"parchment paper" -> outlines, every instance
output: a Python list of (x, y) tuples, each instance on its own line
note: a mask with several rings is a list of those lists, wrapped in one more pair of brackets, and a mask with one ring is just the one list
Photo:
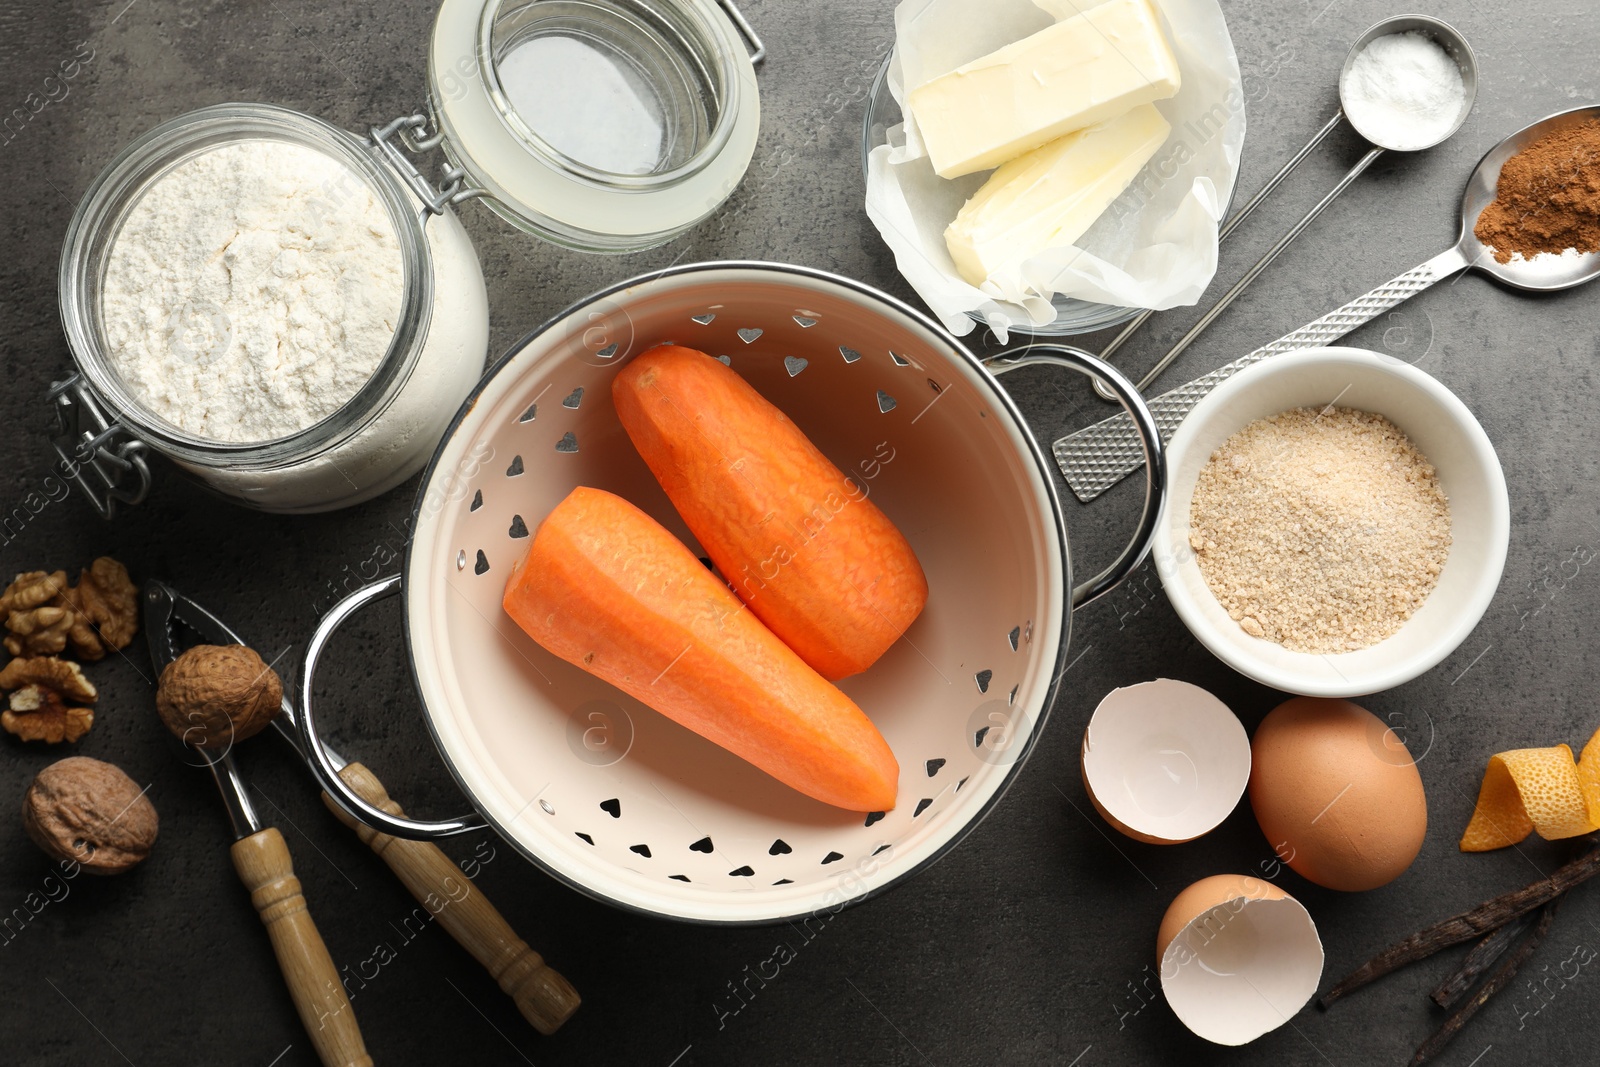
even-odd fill
[[(897, 44), (889, 72), (890, 89), (906, 117), (869, 156), (866, 209), (896, 258), (903, 275), (949, 330), (960, 335), (975, 328), (969, 312), (979, 315), (1004, 342), (1011, 326), (1045, 325), (1055, 320), (1054, 294), (1100, 303), (1159, 309), (1195, 304), (1216, 270), (1218, 223), (1232, 193), (1245, 131), (1244, 100), (1237, 58), (1217, 0), (1153, 0), (1164, 16), (1183, 79), (1178, 96), (1156, 103), (1174, 131), (1121, 198), (1074, 245), (1050, 249), (976, 288), (960, 277), (945, 245), (943, 231), (991, 172), (946, 181), (933, 173), (913, 117), (904, 107), (906, 86), (916, 86), (1050, 25), (1055, 19), (1031, 0), (903, 0), (896, 9)], [(1094, 6), (1094, 0), (1046, 0), (1054, 9)]]

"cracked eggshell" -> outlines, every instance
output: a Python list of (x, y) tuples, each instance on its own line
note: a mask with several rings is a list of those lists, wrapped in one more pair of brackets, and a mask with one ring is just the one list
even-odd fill
[(1370, 890), (1394, 880), (1410, 866), (1423, 845), (1427, 827), (1427, 807), (1422, 781), (1409, 750), (1389, 726), (1365, 709), (1349, 701), (1300, 697), (1285, 702), (1268, 714), (1257, 729), (1252, 745), (1254, 764), (1249, 789), (1252, 808), (1268, 842), (1280, 859), (1308, 880), (1328, 888), (1350, 892)]
[(1195, 839), (1219, 825), (1236, 806), (1251, 775), (1251, 743), (1242, 725), (1230, 709), (1206, 690), (1185, 682), (1163, 679), (1113, 690), (1097, 706), (1083, 737), (1081, 768), (1087, 794), (1099, 813), (1124, 835), (1152, 844), (1173, 844)]
[(1298, 901), (1270, 883), (1245, 875), (1216, 875), (1192, 884), (1175, 898), (1164, 915), (1156, 941), (1163, 993), (1178, 1018), (1196, 1035), (1218, 1044), (1233, 1046), (1245, 1044), (1282, 1025), (1308, 1003), (1320, 983), (1324, 959), (1321, 943), (1310, 915)]

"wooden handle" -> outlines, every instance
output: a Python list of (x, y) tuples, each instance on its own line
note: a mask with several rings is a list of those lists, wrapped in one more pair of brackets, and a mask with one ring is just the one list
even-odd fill
[(310, 915), (284, 839), (276, 828), (268, 828), (235, 842), (231, 850), (234, 865), (266, 927), (282, 971), (301, 1020), (325, 1067), (372, 1067), (353, 1010), (329, 953)]
[[(524, 1017), (542, 1034), (552, 1035), (578, 1008), (582, 1000), (569, 982), (515, 934), (506, 920), (445, 853), (432, 843), (398, 838), (371, 829), (345, 813), (324, 792), (323, 799), (328, 808), (378, 854), (414, 896), (446, 930), (484, 966), (516, 1004)], [(342, 779), (366, 801), (396, 817), (405, 815), (401, 807), (389, 797), (381, 781), (360, 763), (351, 762), (339, 772)]]

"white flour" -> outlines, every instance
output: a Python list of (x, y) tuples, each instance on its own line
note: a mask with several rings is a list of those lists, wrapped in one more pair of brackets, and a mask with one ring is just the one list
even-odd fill
[(326, 418), (350, 399), (371, 376), (386, 353), (401, 313), (403, 281), (400, 247), (387, 211), (365, 180), (332, 157), (302, 145), (265, 139), (226, 143), (187, 161), (160, 178), (130, 211), (111, 249), (102, 298), (102, 317), (112, 363), (133, 394), (154, 414), (196, 436), (219, 442), (261, 442), (291, 435)]
[(395, 396), (347, 439), (311, 454), (267, 466), (246, 465), (231, 459), (223, 465), (178, 462), (215, 489), (272, 512), (318, 512), (349, 506), (390, 490), (420, 470), (432, 454), (451, 418), (482, 373), (488, 346), (489, 315), (485, 282), (469, 236), (453, 211), (430, 218), (424, 230), (433, 265), (434, 291), (430, 323), (413, 369)]

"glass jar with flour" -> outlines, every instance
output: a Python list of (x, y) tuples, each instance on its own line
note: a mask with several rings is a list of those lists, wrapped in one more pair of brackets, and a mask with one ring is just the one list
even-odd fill
[(195, 111), (156, 128), (127, 147), (88, 190), (68, 230), (59, 279), (63, 321), (80, 374), (52, 391), (64, 425), (56, 442), (62, 470), (106, 512), (141, 495), (148, 482), (144, 453), (154, 449), (225, 496), (266, 511), (327, 511), (379, 495), (417, 472), (483, 369), (489, 340), (485, 282), (468, 236), (447, 204), (424, 202), (362, 139), (305, 114), (265, 105), (222, 105)]
[[(106, 516), (148, 492), (150, 452), (160, 453), (227, 498), (270, 512), (314, 512), (346, 507), (382, 493), (419, 471), (485, 366), (489, 315), (482, 270), (454, 207), (479, 197), (499, 216), (549, 241), (587, 252), (626, 252), (660, 245), (704, 220), (731, 195), (751, 160), (760, 120), (753, 68), (763, 48), (730, 0), (444, 0), (430, 47), (428, 109), (356, 136), (303, 113), (268, 105), (230, 104), (201, 109), (161, 125), (125, 148), (90, 187), (68, 228), (59, 275), (61, 314), (78, 373), (52, 388), (59, 468)], [(439, 179), (427, 179), (413, 159), (438, 149), (443, 158)]]

